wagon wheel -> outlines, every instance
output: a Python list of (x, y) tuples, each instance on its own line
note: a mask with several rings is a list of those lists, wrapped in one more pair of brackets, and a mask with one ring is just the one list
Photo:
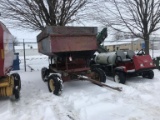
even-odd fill
[(92, 76), (92, 79), (96, 80), (100, 82), (104, 82), (105, 84), (106, 80), (106, 76), (103, 70), (99, 68), (95, 68), (91, 71), (95, 74)]
[(13, 93), (15, 97), (15, 99), (19, 99), (20, 97), (21, 84), (21, 80), (20, 77), (18, 73), (14, 73), (10, 75), (12, 76), (14, 82)]
[(59, 76), (55, 75), (51, 75), (48, 79), (48, 86), (49, 92), (52, 92), (56, 95), (60, 95), (62, 90), (62, 84)]
[(122, 72), (115, 72), (114, 76), (114, 80), (115, 82), (125, 84), (126, 78), (124, 73)]
[(20, 97), (20, 91), (18, 89), (14, 89), (14, 92), (13, 90), (15, 97), (15, 99), (19, 99)]
[(47, 77), (49, 76), (49, 70), (45, 67), (44, 66), (41, 70), (41, 77), (44, 82), (47, 81)]
[(21, 88), (21, 79), (19, 74), (18, 73), (14, 73), (10, 75), (13, 76), (14, 82), (14, 86), (16, 87), (17, 86), (20, 92)]

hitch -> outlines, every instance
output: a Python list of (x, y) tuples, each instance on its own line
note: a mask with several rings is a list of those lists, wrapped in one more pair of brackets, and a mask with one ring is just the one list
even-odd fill
[(122, 91), (122, 87), (116, 87), (110, 86), (95, 80), (88, 77), (87, 76), (77, 75), (78, 79), (90, 81), (102, 87), (107, 87), (118, 91)]

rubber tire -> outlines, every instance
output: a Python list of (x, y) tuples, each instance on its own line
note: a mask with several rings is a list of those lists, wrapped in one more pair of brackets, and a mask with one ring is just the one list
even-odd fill
[[(105, 73), (102, 69), (98, 68), (95, 68), (91, 70), (93, 72), (97, 74), (98, 74), (98, 75), (100, 79), (101, 80), (97, 80), (97, 81), (105, 83), (106, 81), (106, 77)], [(93, 79), (94, 79), (94, 78), (93, 77)]]
[[(59, 80), (58, 81), (59, 76), (55, 75), (51, 75), (48, 79), (48, 86), (49, 92), (53, 92), (53, 94), (58, 95), (59, 95), (59, 93), (61, 89), (60, 85), (61, 87), (61, 84)], [(55, 90), (53, 91), (51, 90), (50, 85), (49, 85), (51, 80), (55, 81), (54, 82), (54, 84)]]
[(14, 95), (16, 100), (18, 100), (20, 97), (20, 91), (18, 89), (14, 89)]
[(125, 74), (122, 72), (115, 72), (114, 77), (114, 81), (116, 82), (115, 78), (116, 74), (119, 78), (119, 83), (124, 84), (125, 84), (126, 80)]
[(49, 75), (49, 70), (45, 67), (44, 66), (41, 70), (41, 77), (44, 82), (48, 81), (47, 80), (47, 79), (44, 78)]
[(149, 79), (153, 79), (154, 77), (154, 73), (151, 69), (148, 73), (148, 77)]
[(16, 87), (17, 85), (20, 92), (21, 88), (21, 79), (19, 74), (18, 73), (14, 73), (10, 75), (14, 77), (14, 83)]
[(154, 74), (153, 70), (148, 70), (150, 71), (143, 72), (142, 77), (145, 78), (153, 79), (154, 75)]

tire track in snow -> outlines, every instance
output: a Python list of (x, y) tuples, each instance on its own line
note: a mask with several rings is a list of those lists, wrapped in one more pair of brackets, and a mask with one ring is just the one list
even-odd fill
[[(48, 90), (46, 83), (43, 82), (40, 77), (40, 72), (30, 72), (28, 73), (22, 73), (21, 76), (24, 76), (24, 74), (27, 74), (26, 77), (22, 77), (22, 83), (21, 98), (19, 101), (15, 102), (9, 102), (9, 108), (8, 106), (9, 115), (10, 116), (5, 119), (9, 120), (11, 117), (16, 120), (52, 120), (50, 119), (57, 120), (70, 120), (75, 119), (73, 120), (78, 120), (74, 114), (71, 114), (74, 112), (69, 112), (61, 102), (61, 97), (62, 96), (58, 97), (52, 94), (54, 93), (49, 93)], [(38, 76), (34, 77), (35, 75), (33, 74), (37, 74), (38, 73)]]

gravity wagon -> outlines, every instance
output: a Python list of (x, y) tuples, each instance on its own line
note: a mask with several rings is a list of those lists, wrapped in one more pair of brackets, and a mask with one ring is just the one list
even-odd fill
[(94, 69), (90, 69), (90, 60), (93, 56), (93, 55), (97, 50), (98, 46), (97, 41), (96, 35), (97, 37), (97, 28), (95, 27), (68, 27), (52, 26), (48, 26), (37, 36), (38, 48), (39, 52), (49, 57), (49, 67), (47, 68), (45, 67), (41, 69), (41, 75), (43, 80), (48, 82), (48, 87), (49, 91), (55, 93), (53, 94), (59, 95), (62, 91), (63, 82), (69, 80), (76, 79), (80, 79), (80, 76), (86, 76), (100, 82), (104, 82), (106, 81), (106, 77), (104, 71), (99, 68)]

